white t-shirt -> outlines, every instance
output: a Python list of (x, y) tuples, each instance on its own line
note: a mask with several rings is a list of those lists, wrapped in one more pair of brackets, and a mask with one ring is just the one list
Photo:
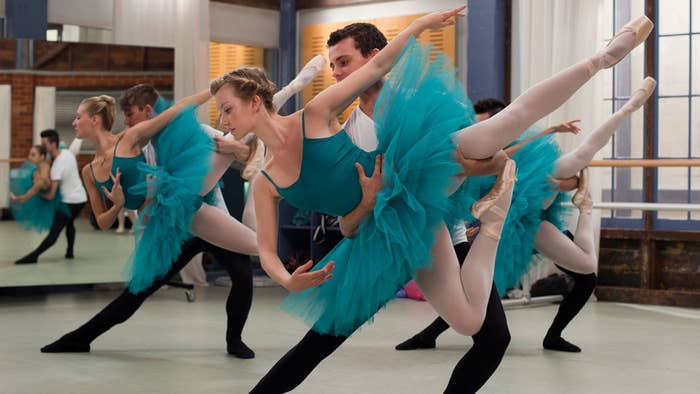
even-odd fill
[(60, 181), (59, 188), (63, 203), (74, 204), (85, 203), (87, 200), (87, 195), (82, 183), (79, 173), (75, 156), (66, 150), (61, 150), (59, 155), (55, 158), (51, 166), (50, 175), (52, 181)]
[(375, 129), (374, 121), (362, 111), (358, 105), (353, 111), (345, 123), (344, 128), (347, 133), (354, 144), (360, 148), (368, 152), (374, 151), (378, 145), (378, 141)]
[[(378, 145), (378, 140), (376, 134), (374, 121), (362, 111), (358, 105), (354, 110), (344, 125), (345, 132), (349, 135), (353, 143), (360, 148), (368, 152), (374, 151)], [(456, 245), (463, 242), (467, 242), (466, 227), (462, 220), (457, 223), (448, 227), (453, 245)]]

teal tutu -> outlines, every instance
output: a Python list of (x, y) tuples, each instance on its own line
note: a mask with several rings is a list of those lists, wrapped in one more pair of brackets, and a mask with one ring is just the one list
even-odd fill
[(383, 176), (384, 187), (378, 195), (373, 213), (363, 220), (355, 237), (344, 239), (315, 266), (314, 270), (322, 269), (330, 260), (335, 262), (334, 277), (320, 286), (291, 294), (282, 303), (283, 310), (302, 318), (319, 333), (349, 336), (389, 301), (401, 287), (413, 277), (418, 269), (429, 265), (435, 230), (450, 209), (447, 193), (451, 179), (460, 169), (453, 156), (456, 147), (453, 141), (453, 133), (475, 122), (473, 109), (463, 86), (455, 79), (455, 70), (443, 54), (430, 61), (430, 48), (417, 43), (413, 39), (407, 45), (385, 84), (375, 106), (375, 125), (379, 143), (378, 153), (384, 153)]
[[(138, 218), (135, 249), (130, 258), (125, 273), (129, 290), (136, 294), (150, 287), (155, 280), (163, 278), (169, 271), (180, 253), (182, 244), (191, 237), (189, 230), (193, 215), (203, 202), (200, 193), (204, 179), (210, 170), (213, 147), (210, 137), (201, 129), (195, 114), (195, 108), (188, 108), (181, 111), (153, 141), (158, 161), (158, 166), (151, 166), (146, 163), (139, 163), (138, 169), (146, 173), (146, 181), (131, 187), (128, 191), (141, 195), (147, 195), (151, 200), (144, 208)], [(157, 112), (161, 112), (168, 106), (160, 98), (155, 108)]]
[[(508, 289), (513, 288), (518, 284), (522, 275), (528, 271), (534, 248), (535, 236), (542, 221), (549, 220), (559, 227), (563, 226), (564, 216), (567, 212), (562, 203), (564, 198), (556, 198), (548, 209), (544, 211), (544, 203), (558, 194), (549, 180), (554, 170), (554, 164), (560, 155), (560, 150), (552, 135), (538, 138), (522, 147), (513, 157), (517, 165), (517, 180), (514, 187), (512, 201), (502, 232), (497, 254), (494, 276), (494, 281), (500, 295), (504, 295)], [(468, 179), (465, 189), (468, 196), (465, 201), (472, 202), (487, 194), (494, 184), (497, 177), (473, 177)], [(515, 143), (536, 133), (536, 131), (527, 131)]]
[[(10, 207), (15, 219), (21, 227), (28, 231), (33, 231), (40, 232), (49, 230), (53, 222), (56, 211), (69, 215), (67, 207), (62, 201), (59, 190), (57, 192), (53, 200), (47, 200), (36, 194), (26, 201), (22, 203), (11, 202)], [(10, 191), (17, 196), (23, 195), (33, 187), (33, 175), (37, 168), (35, 165), (29, 162), (24, 162), (19, 168), (10, 170)]]

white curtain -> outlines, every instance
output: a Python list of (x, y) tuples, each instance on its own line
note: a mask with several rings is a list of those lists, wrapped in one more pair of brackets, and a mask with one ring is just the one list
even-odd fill
[(56, 87), (35, 86), (34, 112), (33, 117), (33, 144), (37, 145), (41, 143), (41, 139), (40, 134), (43, 130), (55, 128), (56, 110)]
[[(11, 85), (0, 85), (0, 160), (6, 160), (10, 159), (11, 149)], [(8, 206), (8, 199), (9, 169), (10, 167), (8, 162), (0, 161), (0, 208), (4, 208)]]
[[(157, 46), (175, 48), (175, 86), (174, 91), (176, 100), (207, 88), (209, 81), (209, 45), (210, 39), (209, 20), (209, 0), (114, 0), (113, 22), (113, 35), (114, 43), (128, 45)], [(204, 105), (200, 107), (200, 119), (208, 119), (208, 106)]]
[[(563, 69), (597, 52), (603, 45), (605, 36), (603, 18), (608, 17), (603, 13), (603, 1), (555, 0), (521, 0), (513, 2), (513, 26), (512, 97), (516, 97), (527, 88)], [(576, 118), (582, 119), (581, 126), (582, 132), (579, 136), (567, 135), (558, 135), (559, 144), (564, 152), (571, 150), (587, 132), (604, 120), (607, 108), (604, 102), (603, 73), (599, 74), (558, 110), (537, 123), (543, 127)], [(530, 285), (538, 279), (556, 271), (551, 261), (533, 265), (533, 269), (522, 280), (525, 292), (529, 292)], [(595, 171), (591, 171), (592, 179), (592, 194), (594, 201), (601, 201), (601, 186)], [(600, 212), (594, 209), (595, 231), (595, 238), (598, 243), (600, 231)], [(575, 225), (576, 219), (575, 215), (570, 222), (571, 229)]]

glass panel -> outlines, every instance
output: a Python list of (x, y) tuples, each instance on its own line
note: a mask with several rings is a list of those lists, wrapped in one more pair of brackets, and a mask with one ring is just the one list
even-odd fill
[[(643, 168), (615, 168), (615, 196), (614, 201), (619, 202), (643, 202)], [(615, 210), (615, 218), (638, 219), (642, 218), (642, 211), (620, 210)]]
[(692, 157), (696, 158), (700, 158), (700, 97), (695, 97), (691, 99), (692, 112), (691, 135), (691, 144), (692, 148), (691, 153)]
[(687, 95), (689, 91), (689, 82), (688, 78), (689, 68), (689, 36), (680, 36), (678, 37), (659, 37), (659, 85), (657, 88), (660, 95)]
[(666, 99), (659, 99), (658, 141), (658, 157), (665, 157), (688, 158), (688, 98), (668, 98)]
[(688, 32), (689, 22), (689, 14), (690, 4), (689, 0), (666, 0), (664, 1), (657, 1), (656, 3), (659, 8), (659, 21), (658, 25), (660, 34), (684, 33)]
[[(669, 203), (688, 203), (688, 198), (687, 192), (688, 190), (688, 168), (667, 167), (658, 169), (658, 202)], [(687, 212), (672, 212), (668, 211), (664, 212), (660, 211), (658, 215), (659, 219), (666, 219), (687, 220)]]
[[(700, 35), (693, 35), (692, 38), (692, 89), (692, 94), (700, 94)], [(700, 8), (700, 4), (699, 2), (698, 8)]]
[[(614, 158), (643, 158), (644, 152), (644, 119), (643, 110), (640, 109), (624, 120), (614, 135), (615, 147)], [(618, 101), (616, 106), (618, 110), (628, 101), (624, 99)], [(609, 143), (607, 147), (612, 145)]]

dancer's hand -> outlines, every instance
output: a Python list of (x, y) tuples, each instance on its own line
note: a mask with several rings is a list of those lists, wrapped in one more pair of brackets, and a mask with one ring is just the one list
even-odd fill
[(435, 12), (417, 19), (415, 22), (420, 23), (423, 28), (436, 30), (447, 26), (454, 25), (457, 17), (465, 17), (467, 13), (463, 12), (466, 9), (467, 5), (463, 5), (450, 10)]
[(576, 123), (580, 123), (582, 121), (579, 119), (575, 119), (556, 125), (552, 126), (548, 129), (550, 133), (565, 133), (567, 132), (576, 135), (580, 133), (580, 129)]
[(214, 141), (216, 146), (216, 151), (221, 154), (234, 155), (238, 159), (242, 161), (247, 160), (250, 154), (250, 148), (244, 143), (239, 141), (232, 137), (218, 136), (218, 135), (214, 137)]
[(558, 179), (550, 178), (551, 182), (555, 185), (556, 189), (560, 191), (570, 191), (574, 190), (578, 188), (579, 179), (576, 175), (572, 177), (563, 179)]
[(22, 196), (17, 196), (13, 193), (10, 193), (9, 196), (12, 202), (22, 203), (25, 202), (27, 199)]
[(492, 157), (484, 159), (471, 159), (464, 156), (460, 149), (456, 148), (456, 152), (457, 160), (462, 167), (464, 171), (459, 175), (464, 176), (488, 176), (497, 174), (499, 170), (503, 167), (508, 159), (508, 156), (499, 152)]
[(123, 207), (125, 203), (125, 198), (122, 187), (120, 183), (121, 172), (119, 168), (117, 168), (116, 175), (109, 174), (113, 182), (113, 186), (111, 192), (104, 186), (101, 187), (105, 195), (114, 205), (118, 206)]
[(325, 282), (333, 277), (331, 273), (335, 265), (331, 260), (323, 269), (311, 272), (308, 271), (315, 265), (311, 259), (308, 262), (298, 267), (292, 274), (284, 285), (285, 288), (290, 291), (299, 291), (318, 286)]
[(362, 197), (360, 205), (369, 210), (373, 210), (376, 203), (376, 195), (381, 191), (382, 185), (383, 155), (377, 155), (375, 158), (375, 164), (373, 173), (370, 177), (366, 176), (364, 169), (360, 163), (355, 163), (355, 166), (358, 172), (359, 181), (362, 191)]

